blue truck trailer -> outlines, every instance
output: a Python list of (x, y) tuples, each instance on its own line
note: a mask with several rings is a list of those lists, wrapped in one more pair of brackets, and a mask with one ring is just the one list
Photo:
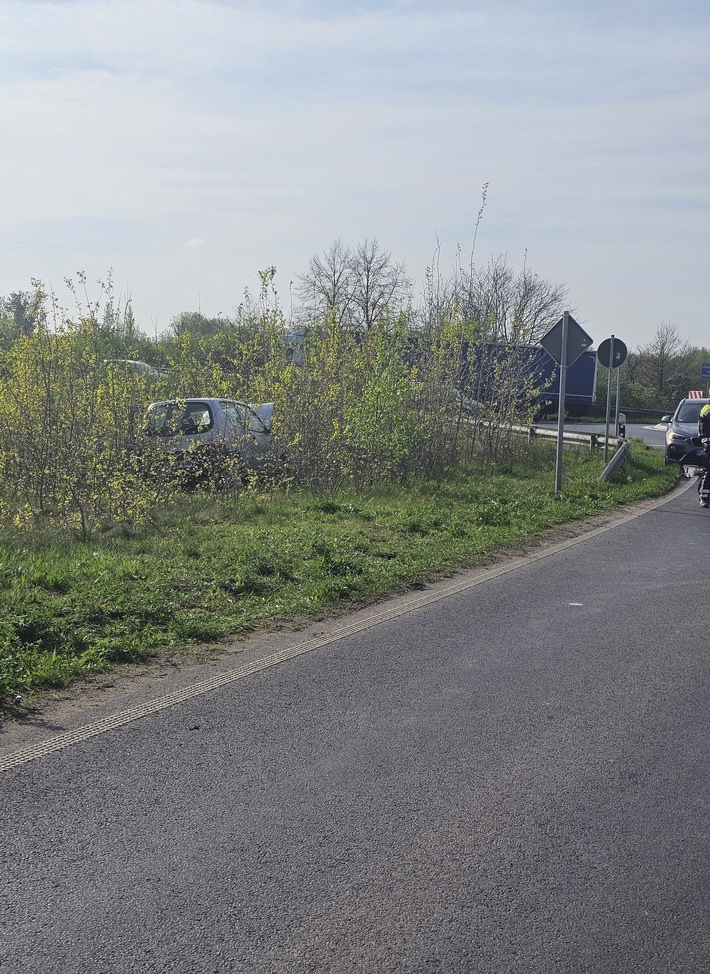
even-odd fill
[[(478, 344), (463, 349), (464, 364), (461, 378), (476, 399), (495, 398), (495, 391), (500, 375), (509, 369), (520, 383), (522, 395), (528, 395), (528, 390), (532, 390), (533, 400), (537, 407), (536, 417), (541, 418), (548, 412), (557, 411), (559, 400), (559, 366), (549, 353), (541, 346), (529, 345), (506, 346), (498, 344)], [(567, 368), (565, 388), (565, 412), (571, 416), (584, 416), (596, 401), (597, 357), (595, 352), (586, 350)]]
[[(596, 352), (586, 350), (567, 368), (565, 387), (565, 410), (569, 416), (583, 416), (596, 401), (597, 363)], [(536, 351), (534, 360), (542, 375), (549, 380), (550, 384), (538, 398), (542, 411), (556, 411), (559, 403), (559, 367), (553, 358), (540, 346)]]
[[(557, 411), (559, 395), (559, 366), (546, 350), (538, 345), (506, 345), (495, 343), (471, 343), (464, 341), (460, 349), (461, 364), (458, 383), (461, 390), (466, 389), (467, 395), (477, 400), (495, 398), (499, 376), (509, 368), (520, 381), (521, 389), (534, 389), (533, 398), (537, 408), (537, 417), (542, 418), (546, 412)], [(596, 401), (597, 353), (587, 350), (567, 370), (565, 393), (565, 409), (569, 416), (584, 416)], [(430, 347), (426, 339), (419, 334), (412, 333), (405, 356), (407, 362), (420, 364), (424, 367)], [(285, 335), (289, 358), (297, 364), (302, 364), (305, 334), (295, 332)], [(355, 342), (360, 342), (360, 335), (354, 335)]]

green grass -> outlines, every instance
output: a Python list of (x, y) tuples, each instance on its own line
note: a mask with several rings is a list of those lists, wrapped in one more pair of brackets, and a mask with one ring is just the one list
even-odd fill
[(35, 691), (129, 662), (282, 624), (296, 624), (397, 592), (417, 583), (489, 561), (498, 554), (535, 541), (554, 526), (597, 514), (645, 497), (661, 495), (677, 483), (678, 469), (663, 466), (663, 454), (635, 441), (625, 468), (616, 483), (601, 483), (598, 478), (604, 462), (599, 454), (566, 453), (562, 495), (554, 495), (554, 448), (539, 443), (526, 463), (502, 469), (461, 471), (444, 482), (422, 482), (370, 492), (316, 497), (292, 492), (248, 493), (237, 499), (198, 494), (186, 496), (165, 510), (156, 522), (127, 538), (110, 531), (87, 542), (53, 539), (40, 529), (0, 535), (0, 705), (7, 707)]

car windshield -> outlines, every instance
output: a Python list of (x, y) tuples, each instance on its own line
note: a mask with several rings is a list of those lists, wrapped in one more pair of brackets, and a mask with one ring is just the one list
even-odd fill
[(146, 416), (146, 434), (154, 436), (180, 436), (200, 434), (213, 428), (213, 418), (208, 402), (185, 402), (173, 401), (153, 404), (148, 410)]
[(682, 404), (675, 418), (675, 422), (680, 423), (697, 423), (700, 410), (707, 402), (707, 400), (696, 399)]

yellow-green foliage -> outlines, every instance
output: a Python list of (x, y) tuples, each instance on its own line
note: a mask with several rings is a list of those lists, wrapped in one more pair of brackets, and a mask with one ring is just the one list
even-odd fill
[(285, 326), (279, 312), (254, 322), (252, 327), (227, 331), (214, 335), (187, 333), (163, 341), (160, 346), (161, 366), (169, 373), (169, 392), (171, 397), (190, 398), (203, 396), (231, 398), (254, 403), (271, 401), (271, 390), (275, 378), (287, 363), (286, 348), (283, 338)]
[(139, 522), (151, 507), (150, 493), (137, 475), (130, 454), (132, 420), (156, 392), (145, 375), (104, 361), (107, 351), (104, 334), (91, 317), (75, 323), (65, 322), (51, 331), (44, 327), (14, 343), (4, 359), (5, 378), (0, 391), (0, 414), (4, 418), (0, 432), (0, 451), (7, 499), (16, 501), (25, 512), (53, 519), (62, 525), (77, 528), (84, 537), (99, 520)]
[(344, 436), (347, 408), (355, 393), (359, 352), (352, 336), (331, 324), (324, 338), (312, 335), (305, 341), (302, 365), (288, 364), (276, 381), (273, 394), (276, 420), (275, 432), (288, 446), (290, 472), (297, 482), (307, 483), (316, 488), (334, 488), (342, 482), (351, 465)]
[(311, 335), (306, 339), (301, 366), (287, 365), (273, 381), (276, 423), (275, 432), (288, 447), (290, 469), (295, 480), (318, 490), (352, 485), (369, 486), (420, 474), (437, 475), (455, 465), (464, 455), (472, 456), (476, 425), (456, 387), (461, 369), (461, 342), (454, 333), (441, 335), (438, 340), (425, 342), (400, 322), (387, 327), (384, 323), (357, 338), (332, 322), (323, 336)]
[(354, 484), (372, 484), (404, 476), (410, 468), (413, 454), (422, 441), (422, 428), (413, 409), (414, 401), (421, 387), (417, 369), (406, 363), (404, 355), (403, 333), (388, 334), (382, 329), (376, 329), (367, 335), (353, 360), (355, 387), (351, 401), (344, 411), (342, 434), (350, 459)]
[[(356, 336), (337, 323), (337, 317), (307, 333), (298, 365), (289, 359), (284, 318), (263, 289), (260, 304), (248, 302), (235, 321), (217, 333), (180, 332), (144, 349), (162, 372), (152, 376), (129, 366), (131, 336), (122, 328), (112, 303), (109, 324), (97, 305), (81, 308), (75, 321), (55, 310), (51, 324), (40, 314), (36, 330), (0, 351), (4, 381), (0, 390), (0, 467), (4, 480), (0, 516), (22, 527), (41, 517), (87, 536), (100, 524), (136, 525), (177, 489), (170, 477), (146, 477), (136, 458), (137, 432), (147, 404), (160, 399), (208, 396), (274, 403), (274, 434), (287, 450), (289, 481), (316, 491), (402, 482), (413, 476), (439, 477), (465, 459), (495, 460), (525, 448), (523, 439), (511, 437), (511, 424), (526, 420), (535, 391), (511, 351), (504, 363), (493, 362), (493, 380), (482, 390), (470, 349), (468, 374), (462, 368), (464, 350), (474, 334), (455, 306), (423, 337), (406, 318), (384, 319)], [(243, 489), (241, 478), (216, 477), (208, 482)]]

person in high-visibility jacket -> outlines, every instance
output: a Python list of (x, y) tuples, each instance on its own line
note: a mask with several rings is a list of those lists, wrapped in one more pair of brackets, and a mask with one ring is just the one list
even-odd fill
[(704, 469), (698, 488), (701, 506), (706, 508), (710, 506), (710, 401), (701, 407), (698, 419), (698, 432), (705, 446)]

